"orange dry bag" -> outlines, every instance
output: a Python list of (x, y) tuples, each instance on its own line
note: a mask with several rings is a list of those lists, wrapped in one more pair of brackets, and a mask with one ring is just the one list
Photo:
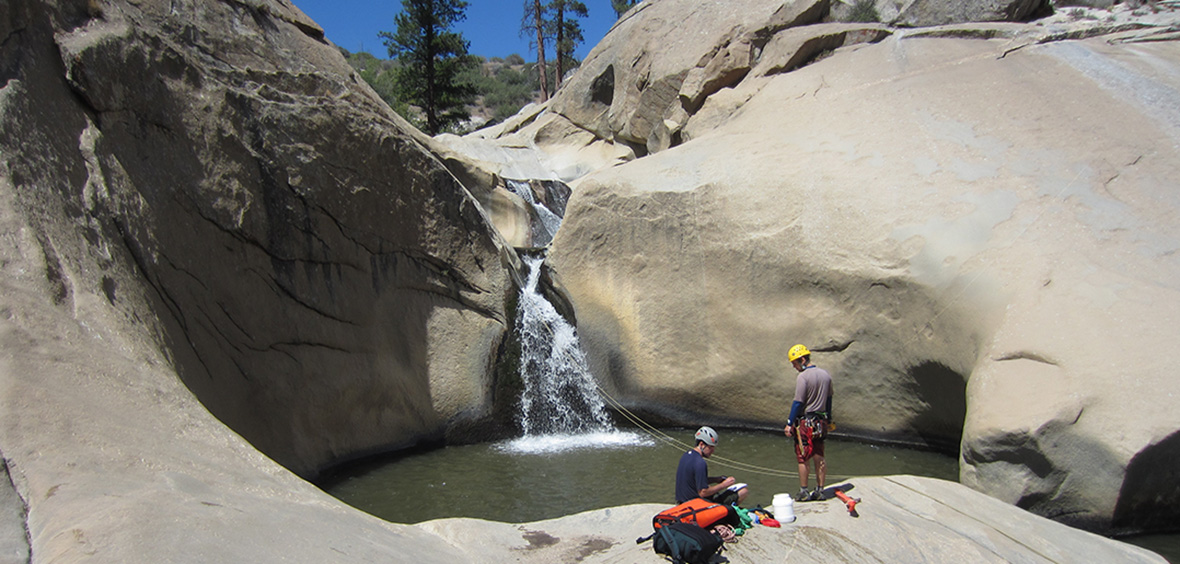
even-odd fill
[(719, 523), (732, 524), (737, 514), (731, 506), (719, 504), (702, 498), (696, 498), (666, 510), (653, 517), (653, 528), (658, 529), (667, 523), (682, 522), (696, 525), (702, 528), (707, 528)]

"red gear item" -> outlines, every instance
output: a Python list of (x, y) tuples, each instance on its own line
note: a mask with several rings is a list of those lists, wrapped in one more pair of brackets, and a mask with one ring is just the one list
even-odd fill
[(824, 442), (822, 438), (817, 440), (815, 437), (815, 429), (810, 425), (808, 420), (802, 420), (794, 429), (796, 438), (795, 445), (795, 451), (798, 463), (802, 464), (807, 462), (814, 456), (825, 456)]

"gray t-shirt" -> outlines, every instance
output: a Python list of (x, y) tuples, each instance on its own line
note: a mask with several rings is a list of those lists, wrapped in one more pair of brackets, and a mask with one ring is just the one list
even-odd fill
[(794, 401), (802, 402), (804, 409), (804, 413), (823, 412), (827, 410), (828, 401), (832, 394), (832, 382), (830, 374), (825, 370), (811, 365), (798, 374)]

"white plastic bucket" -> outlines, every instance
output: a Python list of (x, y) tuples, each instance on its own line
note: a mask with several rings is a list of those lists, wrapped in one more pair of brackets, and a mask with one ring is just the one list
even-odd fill
[(795, 521), (796, 517), (793, 510), (794, 501), (792, 495), (787, 493), (781, 493), (773, 495), (772, 508), (776, 520), (783, 524), (791, 523)]

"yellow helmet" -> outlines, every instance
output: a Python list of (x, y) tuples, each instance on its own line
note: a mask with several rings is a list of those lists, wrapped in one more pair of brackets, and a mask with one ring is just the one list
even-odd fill
[(811, 353), (804, 344), (796, 344), (789, 349), (788, 354), (788, 359), (792, 362), (802, 357), (811, 355)]

